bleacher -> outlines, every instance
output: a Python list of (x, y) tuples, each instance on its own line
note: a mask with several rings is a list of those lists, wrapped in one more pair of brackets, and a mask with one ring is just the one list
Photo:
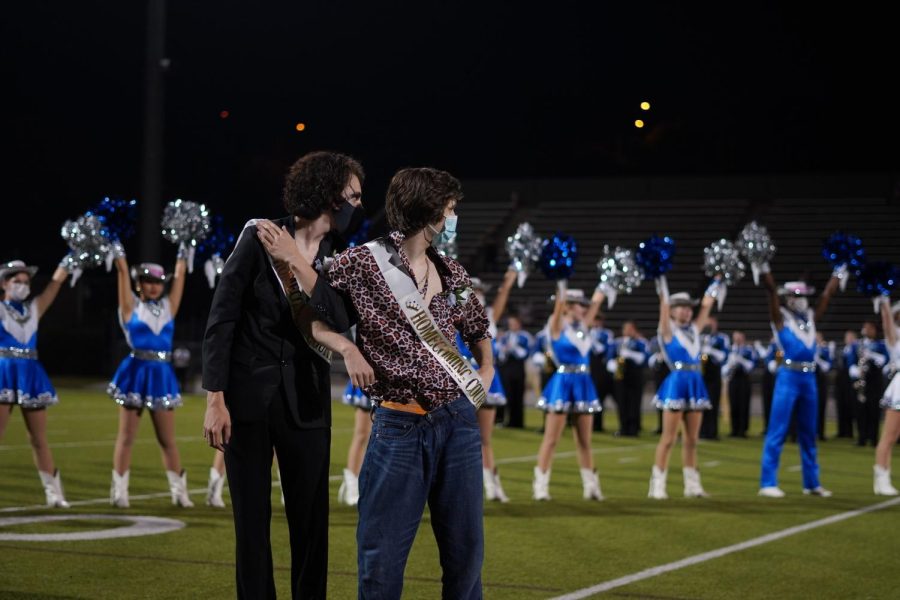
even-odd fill
[[(753, 219), (767, 226), (779, 250), (771, 266), (778, 282), (803, 277), (821, 290), (831, 271), (820, 254), (823, 239), (839, 228), (862, 237), (870, 257), (900, 263), (900, 204), (880, 177), (835, 181), (819, 177), (805, 181), (794, 178), (786, 182), (750, 180), (675, 180), (667, 187), (665, 183), (575, 181), (547, 182), (465, 182), (469, 199), (460, 206), (459, 247), (460, 259), (470, 271), (496, 287), (506, 267), (505, 239), (521, 221), (529, 221), (541, 237), (560, 231), (574, 236), (579, 245), (579, 256), (570, 286), (582, 288), (589, 294), (598, 282), (596, 266), (604, 244), (633, 248), (652, 233), (672, 235), (677, 244), (675, 266), (668, 276), (671, 291), (687, 290), (697, 296), (708, 282), (701, 269), (704, 247), (718, 238), (734, 239), (744, 224)], [(754, 287), (748, 266), (746, 279), (730, 290), (719, 322), (723, 330), (745, 329), (751, 339), (768, 339), (770, 335), (764, 290)], [(838, 295), (821, 327), (828, 339), (840, 340), (845, 329), (858, 329), (862, 320), (874, 317), (870, 301), (856, 292), (853, 280), (845, 293)], [(634, 319), (648, 337), (655, 331), (658, 308), (652, 282), (646, 282), (632, 296), (620, 296), (612, 310), (608, 310), (608, 325), (617, 328), (624, 319)], [(523, 313), (531, 329), (540, 328), (552, 307), (546, 302), (555, 286), (538, 271), (533, 273), (523, 289), (514, 289), (509, 305)], [(482, 210), (475, 205), (487, 194), (515, 199), (509, 203), (492, 199)]]

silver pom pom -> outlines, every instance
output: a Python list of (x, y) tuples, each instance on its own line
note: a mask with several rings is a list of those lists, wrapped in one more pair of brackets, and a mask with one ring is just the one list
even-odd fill
[(440, 255), (456, 260), (458, 257), (458, 252), (455, 239), (448, 241), (439, 241), (435, 240), (434, 247)]
[(749, 262), (753, 274), (754, 282), (758, 285), (759, 274), (765, 271), (769, 261), (774, 257), (777, 248), (772, 242), (766, 227), (752, 221), (746, 225), (740, 233), (736, 242), (741, 255)]
[(200, 241), (206, 238), (210, 230), (210, 215), (205, 205), (179, 199), (168, 203), (164, 210), (163, 216), (161, 221), (163, 238), (175, 244), (185, 243), (194, 246)]
[(71, 273), (102, 265), (111, 249), (111, 244), (107, 232), (100, 221), (96, 216), (83, 215), (74, 220), (67, 220), (62, 227), (61, 234), (72, 252), (64, 259), (65, 267)]
[(534, 266), (539, 260), (542, 249), (542, 239), (535, 235), (533, 228), (528, 222), (523, 222), (518, 226), (515, 234), (507, 238), (506, 248), (511, 261), (511, 265), (518, 273), (518, 286), (521, 288)]
[(730, 241), (723, 238), (712, 243), (704, 249), (704, 272), (709, 277), (719, 276), (725, 285), (732, 286), (739, 282), (745, 276), (745, 266), (735, 245)]
[(600, 281), (598, 288), (605, 294), (610, 308), (614, 305), (617, 293), (622, 292), (629, 295), (643, 282), (643, 274), (636, 262), (631, 250), (621, 247), (610, 249), (609, 245), (604, 245), (601, 257), (597, 264), (597, 268)]

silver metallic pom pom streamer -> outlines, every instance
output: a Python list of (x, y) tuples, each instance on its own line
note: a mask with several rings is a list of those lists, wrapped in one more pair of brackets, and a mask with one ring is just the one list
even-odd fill
[(458, 251), (455, 239), (448, 241), (441, 240), (439, 241), (436, 240), (434, 245), (435, 250), (441, 255), (455, 260), (458, 259)]
[(717, 278), (723, 285), (711, 286), (710, 291), (717, 301), (719, 310), (723, 307), (728, 287), (735, 285), (745, 276), (745, 265), (740, 258), (740, 254), (735, 244), (723, 237), (704, 248), (704, 272), (708, 277)]
[(189, 273), (193, 272), (193, 260), (196, 249), (197, 243), (206, 238), (210, 230), (210, 215), (205, 205), (177, 199), (168, 203), (164, 210), (161, 222), (163, 238), (180, 246), (179, 255), (186, 258)]
[(599, 290), (605, 294), (609, 308), (613, 308), (618, 292), (630, 294), (643, 282), (643, 274), (636, 262), (631, 250), (621, 247), (615, 247), (612, 251), (608, 245), (604, 245), (601, 257), (597, 264), (598, 273), (600, 278)]
[(108, 232), (97, 217), (92, 215), (83, 215), (74, 220), (67, 220), (61, 228), (61, 235), (70, 248), (70, 254), (63, 259), (62, 266), (67, 269), (72, 276), (71, 285), (73, 286), (85, 268), (95, 268), (103, 264), (111, 248), (111, 244)]
[(775, 256), (776, 248), (766, 228), (753, 221), (746, 225), (740, 233), (736, 242), (741, 255), (749, 262), (753, 276), (754, 283), (758, 285), (760, 273), (768, 272), (768, 262)]
[(519, 288), (523, 287), (526, 280), (533, 268), (540, 259), (542, 244), (541, 238), (535, 235), (533, 227), (527, 221), (518, 225), (515, 235), (507, 237), (506, 248), (511, 261), (511, 267), (517, 271), (517, 283)]

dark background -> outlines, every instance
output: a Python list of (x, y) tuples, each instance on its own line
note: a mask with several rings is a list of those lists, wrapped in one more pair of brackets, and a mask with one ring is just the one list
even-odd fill
[[(390, 175), (401, 166), (430, 165), (450, 170), (462, 179), (833, 173), (891, 171), (897, 167), (896, 30), (885, 4), (787, 6), (774, 2), (701, 3), (635, 2), (470, 3), (454, 2), (169, 2), (166, 37), (164, 202), (178, 197), (206, 203), (236, 229), (249, 217), (278, 215), (281, 179), (289, 163), (310, 149), (335, 149), (357, 156), (369, 172), (363, 200), (372, 214), (377, 214)], [(3, 261), (20, 257), (42, 266), (45, 276), (65, 251), (58, 227), (105, 196), (140, 198), (146, 2), (18, 2), (5, 6), (0, 33), (3, 91)], [(113, 276), (91, 271), (58, 316), (73, 336), (84, 319), (106, 324), (105, 340), (115, 340)], [(186, 309), (200, 318), (210, 296), (201, 276), (193, 278)], [(175, 251), (166, 243), (166, 256), (133, 259), (172, 261)], [(180, 326), (180, 335), (200, 336), (196, 325)], [(639, 116), (648, 122), (642, 131), (632, 125)], [(645, 99), (652, 104), (648, 114), (638, 108)]]

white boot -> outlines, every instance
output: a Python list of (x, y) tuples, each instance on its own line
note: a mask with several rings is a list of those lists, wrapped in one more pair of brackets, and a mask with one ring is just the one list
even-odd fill
[(767, 486), (759, 489), (758, 494), (760, 496), (772, 498), (783, 498), (786, 496), (785, 492), (776, 486)]
[(491, 469), (483, 468), (483, 483), (485, 499), (487, 501), (492, 501), (497, 500), (496, 488), (494, 480), (494, 474)]
[(339, 503), (345, 504), (349, 506), (356, 506), (359, 501), (359, 497), (358, 476), (348, 469), (343, 469), (343, 481), (339, 489), (338, 498)]
[(180, 475), (172, 471), (167, 470), (166, 473), (168, 479), (173, 505), (181, 506), (187, 508), (195, 506), (190, 499), (187, 490), (186, 473), (183, 469)]
[(114, 470), (112, 472), (112, 481), (110, 491), (110, 504), (115, 507), (120, 508), (127, 508), (130, 506), (129, 499), (129, 479), (130, 471), (126, 471), (124, 474), (120, 475)]
[(508, 503), (509, 499), (504, 490), (500, 481), (499, 474), (495, 467), (493, 474), (493, 481), (495, 493), (495, 497), (499, 502), (504, 503)]
[(206, 505), (218, 508), (223, 508), (226, 506), (222, 497), (223, 489), (226, 480), (225, 475), (221, 474), (213, 467), (211, 467), (206, 498)]
[(689, 498), (704, 497), (709, 497), (702, 486), (699, 472), (696, 468), (688, 467), (683, 467), (684, 487), (684, 497)]
[(874, 465), (874, 492), (876, 495), (895, 496), (900, 494), (897, 489), (892, 486), (891, 481), (891, 471), (878, 465)]
[(70, 504), (66, 501), (61, 482), (59, 470), (57, 469), (53, 475), (39, 470), (39, 475), (44, 488), (47, 506), (57, 508), (69, 508)]
[(545, 472), (541, 471), (539, 467), (535, 465), (534, 469), (533, 492), (533, 499), (541, 501), (551, 500), (549, 493), (549, 483), (551, 471), (549, 470)]
[(655, 464), (652, 468), (651, 476), (649, 485), (648, 498), (660, 500), (668, 499), (666, 488), (667, 470), (660, 470)]
[(589, 469), (581, 468), (580, 470), (583, 486), (583, 498), (586, 500), (595, 500), (600, 501), (604, 500), (600, 487), (598, 476), (596, 471)]

